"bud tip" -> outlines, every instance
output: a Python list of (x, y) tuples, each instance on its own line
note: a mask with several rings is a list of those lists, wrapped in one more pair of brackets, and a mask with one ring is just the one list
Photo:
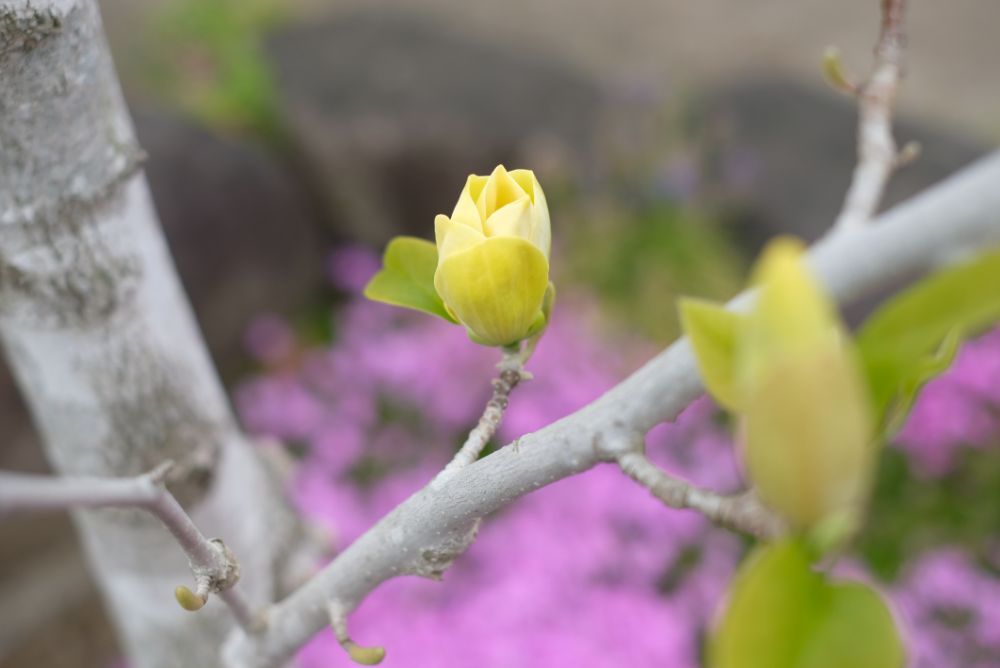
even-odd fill
[(182, 585), (175, 588), (175, 598), (183, 609), (194, 612), (199, 610), (205, 605), (205, 599), (192, 592), (188, 587)]
[(377, 665), (384, 659), (386, 652), (383, 647), (362, 647), (349, 640), (344, 643), (344, 647), (353, 661), (358, 664), (363, 665)]

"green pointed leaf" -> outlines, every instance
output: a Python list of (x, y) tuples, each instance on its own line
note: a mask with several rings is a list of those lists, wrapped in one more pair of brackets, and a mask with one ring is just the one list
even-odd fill
[(685, 298), (680, 300), (679, 307), (682, 326), (692, 345), (703, 381), (710, 394), (723, 406), (731, 410), (739, 410), (742, 403), (736, 384), (736, 366), (737, 342), (747, 317), (730, 311), (718, 304), (698, 299)]
[(859, 583), (830, 583), (825, 575), (812, 569), (812, 554), (798, 541), (786, 540), (756, 549), (741, 567), (731, 587), (728, 605), (710, 640), (708, 665), (717, 668), (901, 668), (905, 658), (901, 640), (891, 615), (880, 597), (871, 589)]
[(817, 609), (822, 605), (823, 590), (821, 577), (810, 570), (807, 554), (801, 546), (790, 540), (756, 549), (744, 562), (730, 587), (728, 605), (710, 641), (709, 652), (709, 666), (713, 668), (790, 668), (795, 666), (801, 645), (814, 621)]
[(433, 280), (438, 260), (436, 245), (424, 239), (402, 236), (390, 240), (383, 257), (383, 267), (371, 280), (365, 288), (364, 295), (370, 299), (435, 315), (453, 323), (457, 322), (448, 312), (433, 285)]
[(888, 433), (894, 433), (901, 428), (921, 388), (929, 381), (949, 368), (957, 353), (960, 345), (966, 337), (961, 328), (957, 327), (948, 332), (938, 348), (913, 364), (913, 366), (900, 376), (898, 392), (885, 416), (884, 422)]
[(898, 668), (903, 666), (905, 661), (905, 649), (891, 613), (879, 595), (868, 586), (855, 582), (827, 585), (829, 593), (829, 602), (821, 620), (811, 633), (800, 657), (798, 668), (843, 668), (847, 666), (862, 668)]
[(960, 343), (1000, 319), (1000, 250), (993, 249), (971, 260), (937, 272), (891, 299), (871, 316), (858, 332), (857, 341), (869, 384), (874, 407), (882, 425), (893, 428), (900, 426), (922, 385), (949, 366)]

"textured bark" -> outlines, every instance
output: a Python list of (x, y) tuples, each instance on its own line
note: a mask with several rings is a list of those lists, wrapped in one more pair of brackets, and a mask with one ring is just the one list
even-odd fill
[[(223, 536), (242, 563), (246, 593), (261, 604), (274, 598), (276, 577), (299, 526), (285, 506), (280, 489), (240, 434), (172, 265), (140, 168), (141, 157), (106, 45), (95, 0), (0, 1), (0, 338), (55, 470), (66, 475), (135, 476), (170, 457), (183, 473), (171, 488), (206, 534)], [(172, 600), (173, 587), (192, 582), (184, 555), (158, 521), (137, 510), (78, 511), (75, 517), (89, 560), (134, 666), (141, 668), (216, 666), (219, 642), (233, 622), (216, 600), (196, 615), (182, 611)]]

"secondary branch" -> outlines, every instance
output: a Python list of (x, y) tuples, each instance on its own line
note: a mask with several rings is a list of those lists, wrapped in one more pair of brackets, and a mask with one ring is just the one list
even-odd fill
[(783, 529), (782, 523), (772, 512), (762, 505), (751, 491), (733, 496), (725, 496), (671, 476), (657, 467), (641, 451), (623, 452), (617, 460), (623, 472), (636, 482), (649, 490), (651, 494), (672, 508), (697, 511), (716, 524), (763, 539), (779, 535)]
[(900, 158), (892, 132), (892, 118), (893, 106), (902, 73), (905, 37), (903, 27), (903, 17), (906, 0), (882, 0), (882, 21), (879, 39), (875, 51), (875, 64), (870, 78), (858, 88), (859, 122), (857, 138), (858, 160), (843, 207), (834, 224), (834, 228), (847, 229), (870, 224), (873, 220), (887, 183)]
[(244, 629), (254, 628), (256, 621), (249, 605), (236, 586), (239, 576), (239, 563), (221, 540), (206, 538), (176, 499), (164, 486), (173, 464), (165, 462), (149, 473), (131, 478), (114, 479), (110, 478), (56, 477), (6, 472), (0, 472), (0, 517), (17, 512), (113, 507), (142, 509), (156, 516), (175, 539), (188, 558), (196, 583), (196, 591), (192, 592), (185, 587), (178, 587), (177, 599), (188, 610), (198, 610), (212, 593), (217, 593), (229, 607), (236, 619)]
[(476, 427), (471, 431), (463, 445), (434, 481), (434, 485), (440, 485), (457, 471), (477, 460), (479, 456), (499, 427), (509, 402), (509, 395), (527, 375), (523, 369), (523, 359), (521, 352), (517, 351), (505, 351), (501, 361), (498, 365), (498, 375), (492, 382), (493, 392)]

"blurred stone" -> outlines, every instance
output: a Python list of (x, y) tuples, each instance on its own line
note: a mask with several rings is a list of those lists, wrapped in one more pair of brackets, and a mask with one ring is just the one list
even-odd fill
[(333, 20), (304, 22), (274, 35), (268, 46), (295, 144), (335, 225), (356, 239), (378, 245), (397, 232), (411, 230), (426, 235), (435, 214), (450, 211), (468, 173), (488, 173), (500, 161), (513, 168), (525, 164), (572, 168), (591, 164), (602, 99), (600, 87), (571, 68), (537, 54), (503, 48), (451, 34), (437, 22), (403, 13), (369, 11)]
[(173, 256), (215, 362), (225, 379), (232, 376), (247, 359), (242, 349), (242, 335), (254, 315), (265, 311), (292, 316), (317, 296), (324, 283), (327, 242), (309, 196), (283, 163), (255, 144), (218, 135), (182, 119), (159, 112), (133, 111), (140, 143), (149, 156), (145, 167), (157, 210)]
[[(734, 207), (736, 231), (753, 255), (767, 239), (779, 233), (794, 234), (812, 242), (828, 230), (840, 209), (856, 160), (857, 105), (852, 97), (805, 85), (791, 79), (766, 78), (743, 80), (705, 95), (696, 112), (707, 170), (706, 195), (724, 200)], [(989, 148), (943, 127), (904, 118), (895, 123), (895, 135), (900, 146), (915, 140), (921, 145), (921, 153), (914, 162), (896, 171), (890, 182), (882, 208), (888, 208), (937, 182), (983, 155)]]

